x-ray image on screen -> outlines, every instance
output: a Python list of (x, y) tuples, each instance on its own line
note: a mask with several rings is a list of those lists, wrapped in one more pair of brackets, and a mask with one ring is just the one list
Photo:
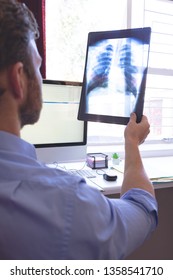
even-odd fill
[[(82, 116), (88, 120), (109, 122), (113, 122), (117, 121), (121, 123), (122, 119), (120, 118), (125, 118), (125, 124), (130, 116), (131, 112), (136, 111), (139, 102), (142, 102), (143, 98), (141, 99), (140, 95), (144, 96), (146, 75), (148, 63), (149, 43), (149, 36), (143, 36), (135, 30), (134, 35), (132, 30), (125, 30), (129, 31), (131, 36), (126, 32), (122, 33), (126, 36), (119, 36), (120, 34), (115, 38), (113, 33), (103, 32), (97, 36), (98, 34), (91, 33), (88, 44), (85, 69), (83, 86), (82, 91), (81, 106), (79, 116)], [(143, 108), (143, 103), (141, 103), (141, 111)], [(118, 35), (116, 31), (114, 35)], [(96, 35), (95, 39), (92, 38)]]

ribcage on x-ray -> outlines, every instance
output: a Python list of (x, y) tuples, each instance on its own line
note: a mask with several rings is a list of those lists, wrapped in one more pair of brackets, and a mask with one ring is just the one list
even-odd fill
[[(137, 92), (136, 78), (135, 75), (138, 70), (136, 66), (134, 64), (134, 59), (135, 54), (133, 54), (131, 47), (131, 42), (127, 40), (127, 41), (119, 47), (108, 44), (99, 52), (96, 58), (96, 62), (92, 69), (92, 72), (89, 79), (88, 84), (87, 92), (89, 93), (91, 91), (95, 88), (100, 87), (104, 87), (102, 88), (108, 87), (109, 79), (109, 75), (111, 70), (112, 66), (117, 67), (122, 69), (122, 73), (125, 87), (124, 91), (126, 95), (133, 94), (136, 98)], [(114, 76), (116, 75), (111, 75), (111, 79), (116, 79), (118, 78)]]
[(92, 68), (92, 74), (90, 78), (90, 80), (88, 84), (88, 93), (94, 89), (94, 88), (101, 87), (107, 87), (108, 85), (108, 78), (111, 66), (113, 54), (113, 46), (109, 44), (98, 54), (96, 61), (97, 61), (96, 65)]
[(126, 43), (125, 46), (124, 44), (120, 50), (120, 56), (118, 66), (123, 69), (124, 73), (125, 87), (125, 94), (128, 95), (131, 93), (136, 97), (137, 93), (137, 89), (136, 80), (134, 74), (137, 73), (138, 69), (137, 68), (134, 64), (133, 58), (134, 54), (132, 52), (130, 43)]

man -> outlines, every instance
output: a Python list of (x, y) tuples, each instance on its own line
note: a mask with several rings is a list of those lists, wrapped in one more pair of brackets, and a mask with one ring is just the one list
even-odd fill
[(136, 115), (132, 114), (130, 121), (125, 130), (125, 169), (121, 195), (121, 199), (109, 199), (102, 195), (99, 191), (92, 188), (80, 177), (71, 175), (61, 170), (49, 168), (37, 161), (34, 147), (20, 138), (20, 129), (25, 125), (35, 123), (39, 118), (42, 105), (41, 88), (42, 80), (39, 69), (41, 64), (41, 59), (34, 40), (38, 37), (38, 29), (35, 19), (25, 6), (13, 0), (0, 0), (0, 140), (0, 259), (122, 259), (142, 244), (155, 228), (157, 223), (157, 205), (154, 195), (153, 187), (145, 173), (139, 152), (138, 145), (144, 141), (149, 132), (149, 126), (146, 116), (143, 117), (141, 123), (136, 124)]

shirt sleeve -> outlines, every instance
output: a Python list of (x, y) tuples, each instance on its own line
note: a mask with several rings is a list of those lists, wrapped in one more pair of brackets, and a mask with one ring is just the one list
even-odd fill
[[(119, 199), (111, 199), (107, 198), (98, 191), (88, 187), (85, 183), (81, 183), (77, 190), (74, 199), (75, 200), (72, 217), (73, 222), (71, 230), (71, 235), (73, 242), (69, 242), (69, 252), (75, 252), (75, 258), (80, 259), (86, 258), (87, 259), (123, 259), (142, 244), (148, 237), (155, 228), (157, 224), (157, 203), (154, 197), (147, 192), (140, 189), (132, 189), (126, 193)], [(69, 255), (70, 259), (74, 257)]]

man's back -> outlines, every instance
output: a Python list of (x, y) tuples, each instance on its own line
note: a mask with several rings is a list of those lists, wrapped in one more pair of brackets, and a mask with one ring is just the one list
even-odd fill
[[(0, 210), (1, 214), (0, 223), (0, 259), (110, 259), (123, 258), (127, 255), (135, 248), (139, 246), (147, 236), (156, 226), (155, 215), (155, 202), (151, 195), (142, 191), (136, 190), (130, 191), (122, 200), (109, 200), (92, 188), (88, 187), (80, 177), (72, 176), (67, 173), (57, 169), (51, 169), (39, 163), (35, 157), (35, 151), (33, 147), (17, 137), (0, 131)], [(141, 195), (141, 201), (144, 201), (142, 207), (134, 206), (132, 200), (138, 199)], [(146, 207), (145, 212), (141, 208)]]

